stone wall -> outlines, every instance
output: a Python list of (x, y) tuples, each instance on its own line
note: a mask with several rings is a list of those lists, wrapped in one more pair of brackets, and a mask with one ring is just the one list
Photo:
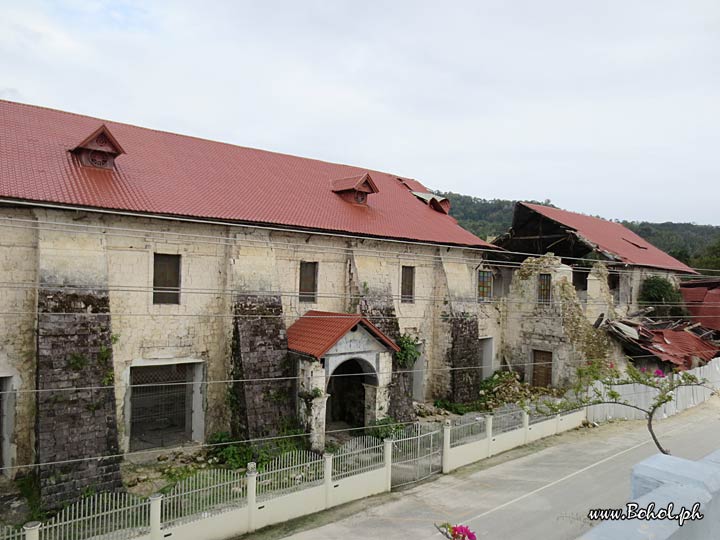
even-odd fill
[[(398, 421), (410, 421), (416, 419), (412, 401), (412, 373), (398, 373), (407, 369), (399, 365), (396, 355), (392, 354), (392, 378), (390, 384), (390, 398), (388, 410), (388, 415)], [(386, 335), (396, 342), (400, 336), (400, 327), (395, 311), (394, 306), (385, 299), (365, 295), (360, 302), (360, 312), (374, 324)]]
[[(37, 463), (70, 462), (38, 467), (42, 508), (55, 509), (72, 502), (88, 491), (112, 491), (122, 488), (119, 466), (120, 458), (114, 457), (101, 460), (85, 460), (90, 457), (115, 456), (119, 451), (113, 382), (112, 338), (108, 294), (107, 290), (87, 290), (80, 292), (42, 288), (38, 294), (37, 381), (36, 453)], [(77, 387), (106, 387), (94, 390), (62, 390)]]
[[(36, 374), (35, 363), (35, 323), (37, 268), (37, 232), (32, 225), (33, 213), (29, 210), (3, 209), (2, 216), (28, 221), (27, 228), (15, 227), (0, 227), (0, 284), (0, 346), (0, 375), (4, 380), (3, 388), (17, 392), (14, 396), (5, 396), (6, 424), (2, 427), (7, 436), (2, 449), (3, 463), (0, 467), (13, 467), (34, 462), (34, 442), (35, 378)], [(12, 478), (19, 469), (7, 468), (1, 473)], [(14, 401), (14, 408), (9, 404)]]
[(235, 302), (231, 363), (233, 380), (244, 379), (279, 379), (275, 380), (244, 382), (233, 382), (228, 399), (231, 411), (231, 431), (235, 438), (252, 438), (279, 435), (285, 428), (294, 427), (296, 417), (297, 381), (286, 379), (297, 375), (294, 363), (288, 356), (286, 331), (281, 300), (279, 296), (259, 295), (238, 295)]
[(478, 343), (478, 323), (477, 316), (464, 313), (454, 314), (450, 321), (451, 333), (451, 347), (449, 352), (450, 364), (453, 369), (451, 373), (452, 389), (452, 399), (456, 402), (469, 402), (477, 400), (480, 384), (484, 377), (481, 369), (482, 359), (481, 353)]

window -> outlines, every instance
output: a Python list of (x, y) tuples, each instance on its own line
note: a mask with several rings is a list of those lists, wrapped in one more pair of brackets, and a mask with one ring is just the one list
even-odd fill
[(477, 296), (478, 301), (483, 302), (492, 300), (493, 294), (493, 272), (488, 270), (479, 270), (478, 273)]
[(572, 278), (574, 287), (578, 291), (587, 291), (588, 285), (589, 270), (586, 268), (573, 268)]
[(193, 408), (202, 410), (200, 390), (201, 386), (197, 377), (202, 364), (188, 363), (141, 367), (131, 367), (130, 376), (130, 449), (134, 451), (160, 447), (174, 447), (193, 439), (193, 435), (199, 435), (198, 430), (199, 426), (193, 426), (193, 422), (197, 422), (199, 418), (193, 416)]
[(402, 266), (401, 285), (401, 303), (414, 303), (415, 267), (410, 266)]
[(544, 273), (538, 275), (538, 303), (544, 303), (546, 304), (551, 302), (551, 275)]
[(300, 262), (300, 275), (299, 296), (300, 302), (309, 303), (315, 303), (317, 299), (317, 282), (318, 262)]
[(153, 304), (180, 304), (180, 285), (181, 281), (180, 264), (180, 255), (159, 254), (155, 253), (154, 258), (153, 293)]

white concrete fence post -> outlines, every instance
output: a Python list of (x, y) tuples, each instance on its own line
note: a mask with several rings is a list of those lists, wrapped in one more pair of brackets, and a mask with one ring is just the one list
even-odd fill
[(492, 448), (493, 426), (493, 415), (486, 415), (485, 418), (486, 433), (488, 453), (489, 458), (492, 454)]
[(450, 467), (451, 435), (451, 424), (449, 420), (445, 420), (443, 427), (443, 433), (442, 462), (442, 473), (447, 474), (451, 471)]
[(257, 510), (257, 470), (255, 461), (247, 464), (246, 476), (247, 484), (247, 497), (248, 519), (248, 532), (251, 532), (255, 530), (255, 514)]
[(150, 496), (150, 540), (159, 540), (163, 539), (161, 526), (162, 510), (162, 504), (163, 494), (156, 493)]
[(25, 534), (25, 540), (39, 540), (39, 536), (41, 524), (41, 522), (37, 521), (33, 521), (24, 525), (23, 527)]
[(522, 418), (524, 434), (524, 444), (528, 444), (527, 443), (529, 439), (529, 415), (524, 409), (522, 412)]
[(391, 491), (392, 481), (392, 451), (393, 439), (384, 439), (384, 458), (386, 474), (386, 491)]
[(332, 492), (333, 488), (332, 483), (333, 457), (333, 454), (327, 452), (324, 456), (324, 475), (325, 497), (325, 509), (330, 508), (331, 504)]

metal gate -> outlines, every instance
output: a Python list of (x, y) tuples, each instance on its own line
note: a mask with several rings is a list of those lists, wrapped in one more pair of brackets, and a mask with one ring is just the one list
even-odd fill
[(442, 471), (442, 431), (439, 427), (419, 424), (415, 424), (405, 429), (393, 442), (392, 463), (392, 488), (420, 481)]

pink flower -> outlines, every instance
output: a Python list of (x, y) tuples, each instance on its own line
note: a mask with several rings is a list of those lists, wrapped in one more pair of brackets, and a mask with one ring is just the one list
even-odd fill
[(658, 377), (662, 377), (661, 378), (665, 376), (664, 372), (660, 369), (656, 369), (654, 373), (654, 376)]
[(614, 367), (614, 363), (612, 362), (611, 361), (609, 365), (610, 369), (613, 369)]
[(462, 525), (458, 525), (452, 528), (452, 534), (454, 539), (461, 540), (476, 540), (476, 535), (466, 526)]
[(641, 369), (640, 367), (640, 372), (645, 373), (647, 370), (647, 368), (643, 367)]

